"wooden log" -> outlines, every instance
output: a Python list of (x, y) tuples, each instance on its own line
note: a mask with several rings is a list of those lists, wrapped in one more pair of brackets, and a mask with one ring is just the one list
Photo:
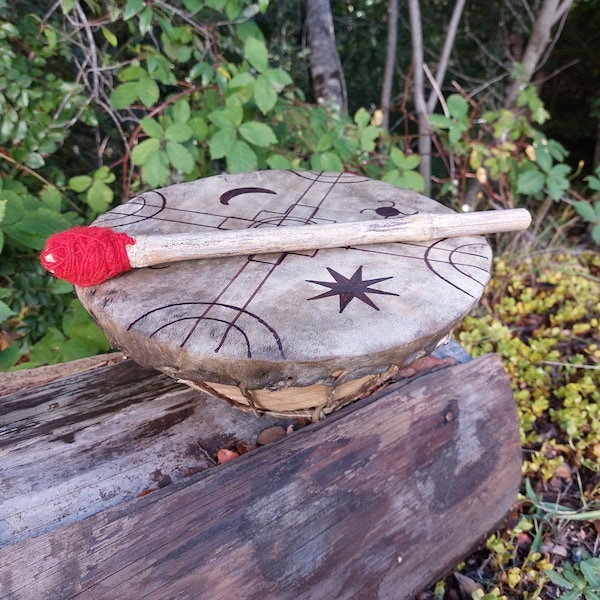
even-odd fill
[(281, 440), (137, 500), (129, 501), (72, 524), (0, 550), (0, 584), (3, 598), (169, 598), (212, 599), (409, 598), (456, 564), (500, 522), (516, 498), (520, 477), (520, 447), (517, 415), (509, 383), (498, 356), (489, 356), (397, 383), (315, 425), (308, 426)]

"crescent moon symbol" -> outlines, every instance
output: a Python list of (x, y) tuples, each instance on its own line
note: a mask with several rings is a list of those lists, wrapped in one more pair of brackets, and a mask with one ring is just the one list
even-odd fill
[(255, 187), (244, 187), (240, 188), (235, 188), (224, 193), (220, 196), (220, 200), (221, 204), (228, 205), (230, 200), (235, 197), (239, 195), (251, 193), (263, 193), (276, 195), (278, 193), (270, 189)]

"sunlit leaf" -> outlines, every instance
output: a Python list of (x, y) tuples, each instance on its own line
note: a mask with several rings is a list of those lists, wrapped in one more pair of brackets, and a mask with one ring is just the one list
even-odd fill
[(150, 138), (139, 143), (134, 147), (131, 153), (133, 164), (139, 166), (144, 164), (147, 160), (148, 156), (156, 152), (160, 149), (160, 140), (154, 138)]
[(240, 125), (239, 130), (240, 133), (245, 140), (259, 147), (267, 147), (273, 144), (277, 143), (277, 139), (271, 127), (264, 123), (258, 122), (247, 122)]
[(101, 31), (104, 37), (107, 41), (112, 47), (117, 47), (118, 45), (118, 39), (116, 35), (106, 27), (101, 27)]
[(185, 142), (189, 140), (192, 136), (192, 131), (190, 127), (185, 123), (175, 123), (167, 127), (165, 134), (166, 139), (175, 142)]
[(149, 117), (145, 117), (140, 120), (140, 124), (143, 130), (146, 134), (152, 138), (162, 139), (164, 135), (164, 131), (162, 126), (154, 119)]
[(173, 141), (168, 141), (166, 145), (166, 152), (169, 159), (174, 168), (184, 173), (190, 173), (196, 164), (193, 157), (187, 148), (181, 143)]
[(255, 37), (249, 37), (244, 44), (244, 54), (250, 64), (258, 71), (262, 73), (268, 69), (268, 51), (265, 42)]
[(106, 211), (112, 202), (114, 194), (110, 187), (101, 181), (94, 181), (92, 185), (87, 192), (86, 197), (88, 205), (97, 213), (102, 213)]
[(209, 142), (209, 150), (212, 159), (217, 159), (224, 158), (231, 151), (236, 140), (235, 130), (231, 127), (220, 130), (212, 136)]
[(247, 172), (255, 170), (257, 168), (258, 164), (257, 156), (250, 146), (245, 142), (240, 140), (235, 142), (232, 148), (226, 157), (227, 161), (228, 169), (231, 173)]
[(142, 177), (150, 186), (156, 188), (166, 184), (168, 181), (170, 175), (169, 164), (169, 160), (165, 152), (161, 151), (156, 151), (148, 155), (142, 167)]
[(262, 114), (266, 115), (268, 113), (274, 108), (278, 98), (277, 93), (270, 81), (264, 74), (260, 74), (257, 78), (254, 88), (254, 98), (257, 105)]

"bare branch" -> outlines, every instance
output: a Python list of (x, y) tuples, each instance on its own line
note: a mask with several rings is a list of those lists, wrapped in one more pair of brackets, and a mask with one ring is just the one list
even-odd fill
[(427, 105), (425, 100), (424, 83), (423, 41), (421, 16), (419, 0), (408, 0), (409, 16), (411, 32), (411, 42), (414, 71), (413, 76), (413, 92), (419, 131), (418, 149), (421, 160), (419, 168), (425, 183), (425, 194), (429, 195), (431, 191), (431, 130), (428, 119)]
[(394, 70), (396, 59), (397, 40), (398, 18), (398, 0), (389, 0), (388, 11), (388, 20), (386, 53), (381, 98), (381, 108), (383, 115), (382, 128), (387, 131), (389, 130), (389, 118), (392, 90)]
[(459, 23), (462, 15), (466, 0), (457, 0), (454, 7), (451, 19), (445, 39), (440, 59), (436, 73), (435, 80), (436, 86), (431, 93), (427, 102), (427, 113), (433, 113), (437, 101), (440, 96), (436, 90), (441, 88), (448, 66), (449, 60), (455, 41)]

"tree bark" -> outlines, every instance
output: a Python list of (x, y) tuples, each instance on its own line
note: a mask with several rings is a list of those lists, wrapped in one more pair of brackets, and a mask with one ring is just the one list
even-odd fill
[(322, 100), (329, 105), (338, 105), (343, 112), (347, 112), (347, 96), (342, 64), (336, 46), (334, 28), (330, 0), (307, 0), (307, 24), (311, 49), (311, 56), (310, 60), (312, 81), (314, 94), (317, 100)]
[(561, 18), (566, 15), (574, 0), (544, 0), (542, 7), (534, 23), (530, 38), (522, 58), (518, 75), (511, 80), (506, 91), (504, 104), (505, 108), (514, 108), (519, 92), (531, 81), (532, 77), (550, 42), (552, 29)]
[(381, 108), (383, 117), (382, 122), (382, 127), (385, 131), (389, 131), (389, 120), (394, 72), (396, 60), (397, 40), (398, 14), (398, 0), (389, 0), (388, 13), (386, 55), (382, 88), (381, 103)]
[(424, 191), (425, 195), (430, 195), (431, 189), (431, 129), (428, 118), (424, 87), (424, 53), (421, 14), (419, 0), (409, 0), (408, 4), (411, 35), (411, 42), (413, 66), (413, 92), (416, 116), (418, 123), (418, 150), (421, 160), (419, 167), (420, 173), (423, 178), (425, 185)]

